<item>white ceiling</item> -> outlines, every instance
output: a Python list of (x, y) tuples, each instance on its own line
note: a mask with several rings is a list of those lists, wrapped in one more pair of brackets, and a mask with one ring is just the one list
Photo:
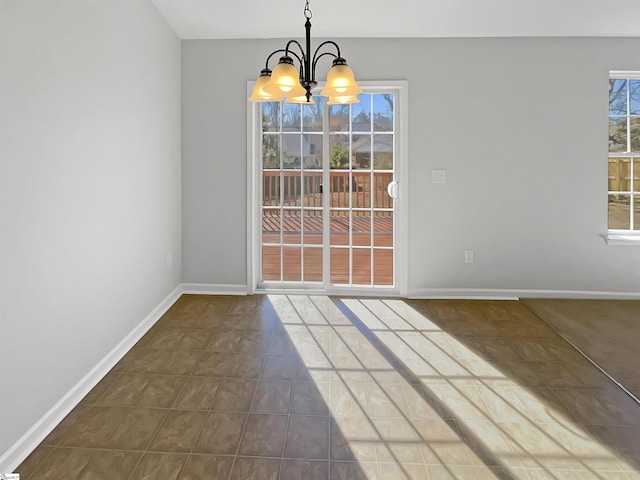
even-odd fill
[[(311, 0), (310, 6), (313, 13), (313, 37), (461, 37), (550, 36), (629, 36), (640, 37), (640, 0), (359, 0)], [(304, 0), (152, 0), (181, 38), (190, 39), (287, 38), (304, 38)]]

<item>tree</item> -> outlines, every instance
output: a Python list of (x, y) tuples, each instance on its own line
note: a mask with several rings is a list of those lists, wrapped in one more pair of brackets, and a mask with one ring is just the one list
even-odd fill
[[(640, 81), (636, 80), (616, 79), (609, 79), (609, 101), (610, 119), (615, 121), (610, 123), (609, 134), (609, 151), (627, 151), (627, 140), (629, 135), (631, 139), (631, 151), (640, 151), (640, 119), (636, 118), (631, 118), (630, 125), (627, 125), (626, 116), (629, 112), (634, 115), (640, 113), (634, 106), (640, 102)], [(632, 99), (632, 104), (628, 106), (628, 99)]]
[(341, 143), (336, 143), (331, 146), (330, 155), (330, 164), (331, 168), (339, 168), (348, 167), (349, 157), (349, 148), (345, 145)]

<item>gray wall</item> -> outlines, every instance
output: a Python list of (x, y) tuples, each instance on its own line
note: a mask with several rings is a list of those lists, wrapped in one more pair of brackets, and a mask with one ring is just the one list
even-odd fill
[[(500, 39), (340, 39), (341, 49), (360, 80), (409, 80), (409, 293), (415, 295), (439, 289), (508, 289), (640, 293), (640, 250), (636, 247), (607, 246), (600, 236), (607, 231), (607, 71), (640, 69), (640, 39), (553, 39), (506, 38)], [(246, 80), (255, 79), (268, 53), (284, 45), (284, 41), (212, 41), (182, 42), (183, 281), (225, 284), (244, 284), (246, 275)], [(431, 168), (447, 168), (447, 185), (431, 184)], [(475, 264), (464, 264), (464, 249), (475, 249)]]
[[(0, 7), (0, 148), (0, 352), (0, 457), (166, 297), (180, 282), (181, 265), (180, 194), (180, 42), (155, 8), (147, 1), (107, 2), (100, 0), (2, 0)], [(167, 254), (174, 256), (171, 268), (167, 268)]]

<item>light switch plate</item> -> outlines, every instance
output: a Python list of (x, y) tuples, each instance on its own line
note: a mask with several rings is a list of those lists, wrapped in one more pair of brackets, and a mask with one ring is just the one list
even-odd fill
[(443, 184), (446, 183), (446, 170), (442, 169), (432, 169), (432, 183), (436, 184), (437, 183)]

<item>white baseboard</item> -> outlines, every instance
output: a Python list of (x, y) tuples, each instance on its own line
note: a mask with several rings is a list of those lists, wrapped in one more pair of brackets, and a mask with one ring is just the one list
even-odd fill
[(212, 284), (190, 283), (184, 283), (181, 285), (183, 294), (221, 295), (248, 295), (248, 290), (246, 285), (227, 284)]
[(417, 299), (449, 299), (504, 300), (517, 300), (521, 298), (556, 298), (585, 299), (640, 299), (640, 293), (628, 292), (579, 291), (577, 290), (547, 290), (525, 289), (470, 289), (464, 288), (460, 289), (432, 288), (424, 288), (420, 289), (413, 289), (408, 292), (408, 298)]
[(182, 285), (179, 285), (119, 343), (101, 360), (48, 411), (13, 445), (0, 457), (0, 472), (13, 472), (20, 464), (46, 437), (82, 399), (115, 365), (176, 301), (182, 293)]

